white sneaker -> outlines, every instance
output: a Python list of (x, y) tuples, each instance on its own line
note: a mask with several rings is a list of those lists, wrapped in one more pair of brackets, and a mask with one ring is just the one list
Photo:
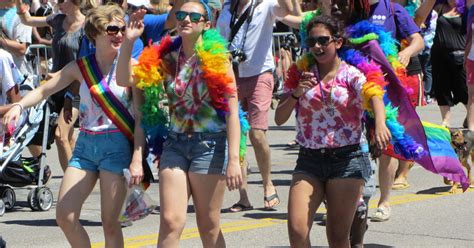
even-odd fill
[(387, 221), (390, 219), (391, 215), (391, 209), (392, 208), (388, 207), (389, 208), (381, 206), (377, 208), (376, 213), (372, 216), (371, 221), (378, 222), (382, 222)]

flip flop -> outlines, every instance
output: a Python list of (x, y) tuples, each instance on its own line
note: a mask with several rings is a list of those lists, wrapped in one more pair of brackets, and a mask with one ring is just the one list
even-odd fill
[(410, 184), (407, 182), (396, 182), (398, 183), (394, 183), (392, 187), (392, 190), (401, 190), (406, 189), (410, 187)]
[(273, 200), (276, 199), (278, 200), (277, 203), (269, 207), (264, 207), (264, 209), (269, 210), (274, 210), (274, 206), (275, 207), (280, 204), (280, 200), (278, 195), (275, 189), (275, 193), (269, 196), (264, 196), (264, 201), (269, 203)]
[(238, 203), (237, 203), (233, 205), (228, 209), (229, 211), (230, 212), (235, 213), (240, 212), (253, 210), (254, 208), (254, 207), (250, 205), (251, 206), (246, 206), (242, 204)]

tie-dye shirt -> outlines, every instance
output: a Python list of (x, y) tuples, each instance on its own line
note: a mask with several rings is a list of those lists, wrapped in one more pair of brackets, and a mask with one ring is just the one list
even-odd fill
[[(297, 141), (301, 146), (312, 149), (329, 148), (335, 148), (360, 143), (361, 135), (361, 121), (363, 112), (361, 91), (363, 85), (366, 81), (364, 74), (354, 67), (343, 62), (341, 62), (339, 69), (335, 78), (322, 85), (322, 95), (320, 84), (316, 85), (300, 97), (296, 106), (296, 119)], [(313, 71), (317, 70), (315, 65)], [(331, 97), (328, 96), (331, 91)]]
[(225, 121), (218, 116), (216, 111), (212, 105), (206, 83), (201, 77), (202, 72), (199, 68), (198, 63), (196, 58), (191, 59), (187, 64), (184, 58), (180, 55), (180, 70), (178, 74), (178, 79), (176, 80), (170, 76), (167, 81), (170, 82), (167, 86), (166, 90), (168, 95), (170, 112), (170, 130), (177, 133), (208, 132), (221, 132), (226, 130), (226, 126)]

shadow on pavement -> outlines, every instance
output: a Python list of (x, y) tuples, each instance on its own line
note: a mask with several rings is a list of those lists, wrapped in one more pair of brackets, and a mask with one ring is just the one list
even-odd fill
[(422, 190), (415, 193), (417, 194), (435, 194), (447, 192), (450, 190), (451, 186), (445, 186), (441, 187), (435, 187), (428, 189)]
[[(188, 205), (187, 209), (187, 213), (195, 213), (195, 210), (193, 205)], [(160, 211), (160, 206), (158, 206), (154, 209), (155, 213), (153, 214), (158, 214)]]
[[(16, 220), (2, 222), (5, 224), (10, 225), (14, 225), (33, 226), (57, 226), (56, 220), (54, 219), (44, 219), (42, 220)], [(102, 226), (101, 222), (85, 220), (80, 220), (80, 223), (84, 226)]]
[[(276, 186), (289, 186), (291, 183), (291, 179), (286, 180), (280, 179), (272, 179), (273, 185)], [(264, 182), (261, 180), (257, 180), (259, 181), (249, 181), (246, 183), (251, 184), (260, 184), (260, 185)]]
[[(283, 220), (287, 220), (287, 213), (277, 213), (269, 212), (268, 210), (264, 210), (264, 208), (259, 208), (256, 210), (261, 210), (266, 212), (262, 213), (248, 213), (243, 215), (243, 217), (255, 219), (264, 219), (269, 218)], [(276, 209), (275, 211), (277, 211)]]
[[(391, 246), (376, 244), (364, 244), (364, 247), (367, 248), (391, 248), (395, 246)], [(273, 248), (287, 248), (291, 246), (268, 246), (266, 247)], [(310, 246), (313, 248), (328, 248), (328, 246)]]

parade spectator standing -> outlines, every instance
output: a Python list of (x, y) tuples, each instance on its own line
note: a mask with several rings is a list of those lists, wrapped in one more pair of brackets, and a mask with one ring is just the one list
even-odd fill
[[(286, 22), (285, 18), (293, 14), (299, 14), (295, 11), (299, 8), (297, 1), (281, 0), (226, 0), (217, 22), (217, 26), (223, 36), (230, 42), (229, 49), (232, 53), (234, 70), (237, 77), (237, 83), (239, 100), (244, 110), (248, 112), (248, 117), (251, 128), (249, 135), (255, 154), (259, 170), (263, 180), (264, 194), (264, 209), (272, 209), (280, 203), (276, 189), (271, 180), (271, 171), (270, 148), (266, 136), (268, 128), (268, 113), (272, 101), (274, 82), (273, 73), (275, 66), (272, 51), (273, 33), (273, 26), (278, 18), (287, 24), (294, 26), (300, 25)], [(240, 195), (239, 201), (231, 207), (230, 211), (236, 212), (253, 208), (248, 198), (246, 180), (247, 166), (245, 162), (241, 169), (244, 176), (244, 184), (239, 191)]]
[(24, 79), (21, 75), (16, 66), (10, 53), (0, 48), (0, 88), (0, 115), (2, 115), (8, 111), (10, 106), (7, 104), (18, 102), (21, 98), (19, 91), (19, 85)]

